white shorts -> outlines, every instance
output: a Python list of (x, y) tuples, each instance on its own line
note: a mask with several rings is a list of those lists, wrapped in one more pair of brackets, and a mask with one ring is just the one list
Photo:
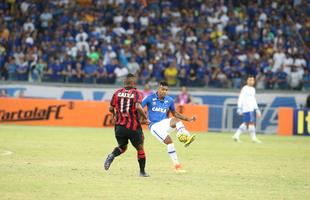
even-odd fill
[(163, 143), (164, 143), (164, 141), (169, 134), (175, 130), (175, 128), (170, 127), (170, 124), (171, 118), (167, 119), (163, 119), (163, 120), (152, 125), (150, 129), (151, 133), (160, 141)]

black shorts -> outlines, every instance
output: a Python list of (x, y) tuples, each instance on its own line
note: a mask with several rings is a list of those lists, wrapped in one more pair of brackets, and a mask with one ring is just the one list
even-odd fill
[(128, 140), (130, 140), (131, 144), (135, 147), (137, 148), (138, 146), (142, 144), (143, 146), (144, 137), (143, 132), (141, 127), (134, 131), (130, 129), (127, 129), (125, 126), (117, 125), (115, 127), (115, 136), (119, 146), (124, 146), (128, 144)]

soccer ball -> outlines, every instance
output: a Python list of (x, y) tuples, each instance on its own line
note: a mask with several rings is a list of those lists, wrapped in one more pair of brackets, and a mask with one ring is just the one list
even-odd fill
[(186, 134), (178, 134), (177, 137), (180, 142), (185, 143), (187, 141), (188, 137)]

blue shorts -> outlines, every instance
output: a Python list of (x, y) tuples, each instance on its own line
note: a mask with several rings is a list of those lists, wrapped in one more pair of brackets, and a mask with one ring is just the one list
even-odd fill
[(255, 112), (253, 111), (251, 112), (247, 112), (243, 113), (243, 122), (246, 123), (254, 123), (255, 121)]

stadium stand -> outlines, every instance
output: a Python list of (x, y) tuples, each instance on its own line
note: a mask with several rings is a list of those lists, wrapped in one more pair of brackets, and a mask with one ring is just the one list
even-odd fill
[(143, 1), (133, 0), (81, 0), (77, 1), (61, 0), (38, 1), (16, 0), (0, 1), (0, 62), (1, 80), (39, 82), (84, 83), (112, 84), (121, 82), (123, 78), (128, 72), (138, 74), (140, 84), (166, 79), (171, 86), (209, 87), (228, 88), (240, 88), (244, 74), (252, 74), (257, 77), (257, 89), (280, 89), (309, 90), (310, 86), (309, 64), (310, 20), (310, 8), (307, 0), (277, 0), (273, 1), (265, 0), (250, 1), (240, 0), (181, 0), (160, 1), (154, 0)]

